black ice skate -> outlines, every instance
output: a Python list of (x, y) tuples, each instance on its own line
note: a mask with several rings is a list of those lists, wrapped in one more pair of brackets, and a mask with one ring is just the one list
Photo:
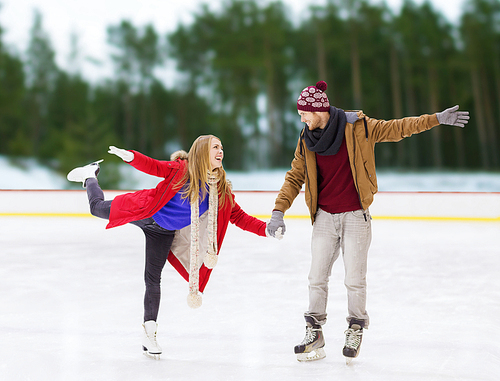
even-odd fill
[(345, 338), (345, 345), (343, 349), (343, 354), (346, 359), (346, 364), (349, 365), (353, 359), (357, 357), (359, 353), (362, 340), (363, 331), (363, 327), (359, 324), (351, 322), (350, 326), (345, 332), (346, 337)]
[(297, 361), (311, 361), (318, 360), (324, 358), (326, 354), (323, 348), (325, 344), (324, 338), (321, 326), (317, 324), (312, 317), (306, 316), (306, 334), (301, 344), (295, 346), (294, 351), (297, 355)]

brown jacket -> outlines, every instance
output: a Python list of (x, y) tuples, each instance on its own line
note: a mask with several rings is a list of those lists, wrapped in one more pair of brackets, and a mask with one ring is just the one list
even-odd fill
[[(351, 169), (362, 207), (365, 211), (373, 201), (373, 196), (378, 190), (375, 166), (375, 157), (374, 153), (375, 143), (382, 142), (395, 142), (410, 136), (430, 129), (439, 124), (436, 115), (422, 115), (418, 117), (410, 117), (386, 121), (369, 118), (361, 111), (357, 111), (358, 121), (346, 124), (345, 136)], [(315, 153), (307, 149), (304, 141), (302, 132), (299, 138), (294, 158), (291, 164), (291, 168), (286, 174), (284, 183), (275, 201), (275, 209), (284, 213), (289, 209), (305, 182), (305, 200), (310, 212), (311, 219), (313, 224), (317, 210), (318, 191), (316, 159)]]

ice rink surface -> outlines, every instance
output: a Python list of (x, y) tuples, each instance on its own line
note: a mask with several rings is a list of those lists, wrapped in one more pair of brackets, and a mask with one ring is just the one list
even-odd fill
[(298, 363), (292, 347), (302, 341), (305, 330), (303, 314), (307, 307), (307, 276), (309, 268), (311, 224), (307, 219), (287, 219), (287, 233), (282, 241), (259, 237), (230, 225), (219, 258), (204, 294), (202, 307), (193, 311), (187, 305), (188, 284), (167, 264), (163, 272), (162, 299), (159, 320), (158, 340), (164, 351), (159, 362), (142, 356), (141, 339), (143, 284), (144, 241), (141, 230), (131, 225), (105, 231), (105, 221), (90, 217), (1, 217), (0, 248), (0, 380), (218, 380), (353, 380), (415, 381), (426, 380), (498, 380), (500, 376), (500, 332), (496, 320), (500, 315), (500, 224), (495, 222), (464, 222), (393, 220), (373, 220), (373, 236), (368, 265), (368, 310), (371, 320), (370, 328), (365, 331), (360, 356), (347, 366), (341, 353), (346, 325), (346, 293), (343, 284), (343, 266), (341, 258), (334, 266), (330, 286), (328, 323), (324, 326), (326, 358), (316, 362)]

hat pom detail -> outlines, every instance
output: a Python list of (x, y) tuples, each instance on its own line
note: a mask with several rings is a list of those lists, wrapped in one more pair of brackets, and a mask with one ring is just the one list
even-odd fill
[(316, 83), (316, 86), (319, 90), (324, 91), (327, 89), (327, 83), (324, 81), (320, 81)]
[(191, 293), (191, 292), (188, 294), (187, 301), (188, 306), (194, 309), (199, 308), (202, 304), (202, 298), (200, 294), (198, 293)]

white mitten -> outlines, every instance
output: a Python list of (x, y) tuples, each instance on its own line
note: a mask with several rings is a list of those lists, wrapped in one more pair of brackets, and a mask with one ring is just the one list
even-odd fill
[(113, 154), (119, 157), (124, 161), (127, 162), (131, 162), (134, 158), (134, 153), (130, 151), (118, 148), (114, 146), (109, 146), (109, 148), (108, 153)]

